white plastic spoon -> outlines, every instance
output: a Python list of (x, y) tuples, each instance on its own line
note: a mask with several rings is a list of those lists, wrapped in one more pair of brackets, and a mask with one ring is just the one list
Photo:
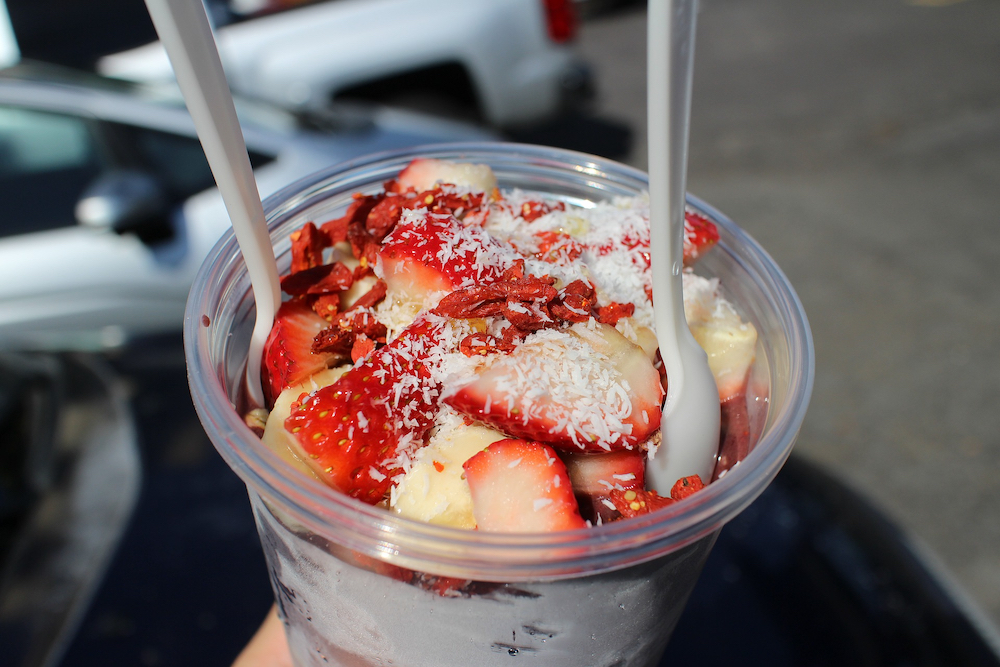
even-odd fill
[(647, 96), (651, 242), (651, 263), (656, 333), (668, 380), (668, 390), (664, 405), (661, 430), (663, 441), (648, 465), (646, 473), (651, 488), (666, 496), (678, 478), (698, 474), (707, 484), (713, 471), (719, 441), (720, 409), (718, 390), (705, 353), (691, 334), (684, 312), (682, 292), (683, 240), (687, 155), (696, 10), (696, 0), (648, 0)]
[(250, 276), (256, 307), (256, 319), (251, 340), (246, 373), (249, 398), (260, 407), (264, 405), (260, 374), (260, 358), (281, 298), (278, 273), (258, 191), (231, 95), (202, 0), (146, 0), (147, 8), (162, 43), (165, 47), (209, 164), (227, 209)]

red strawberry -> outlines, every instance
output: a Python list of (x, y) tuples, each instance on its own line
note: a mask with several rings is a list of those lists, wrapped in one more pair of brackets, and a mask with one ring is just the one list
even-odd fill
[(662, 497), (654, 491), (636, 490), (628, 490), (622, 491), (617, 489), (610, 492), (610, 499), (620, 513), (622, 518), (631, 518), (652, 512), (672, 504), (674, 500), (670, 498)]
[(411, 189), (419, 192), (432, 189), (439, 184), (451, 184), (483, 192), (491, 193), (497, 185), (496, 177), (487, 165), (480, 164), (458, 163), (434, 159), (420, 158), (414, 160), (401, 171), (397, 179), (399, 185), (403, 190)]
[(443, 400), (458, 411), (513, 436), (545, 442), (559, 449), (572, 452), (602, 452), (631, 448), (643, 442), (659, 428), (663, 392), (657, 371), (641, 348), (627, 340), (610, 325), (576, 324), (565, 330), (549, 329), (535, 333), (510, 353), (498, 357), (470, 383), (452, 390)]
[(414, 323), (389, 344), (377, 350), (333, 384), (321, 389), (293, 409), (284, 427), (295, 436), (304, 453), (303, 457), (327, 483), (346, 494), (372, 504), (380, 502), (400, 469), (393, 461), (400, 443), (411, 438), (419, 440), (433, 422), (436, 412), (437, 389), (422, 361), (438, 338), (439, 326), (423, 319)]
[(425, 218), (400, 223), (385, 240), (379, 253), (385, 280), (390, 292), (418, 292), (422, 295), (432, 291), (449, 291), (479, 283), (496, 281), (505, 269), (510, 267), (515, 257), (514, 251), (493, 239), (480, 229), (463, 227), (453, 216), (428, 214)]
[(683, 264), (690, 267), (718, 242), (720, 237), (716, 225), (705, 217), (689, 208), (685, 213), (683, 252)]
[[(400, 307), (398, 317), (412, 317), (429, 304), (424, 303), (430, 293), (449, 292), (476, 284), (497, 280), (512, 264), (516, 256), (513, 249), (491, 238), (478, 226), (465, 227), (451, 215), (426, 214), (421, 219), (404, 218), (386, 238), (378, 254), (381, 276), (387, 287), (386, 298), (389, 303)], [(408, 322), (402, 319), (403, 326)]]
[(330, 326), (328, 322), (314, 313), (310, 306), (300, 299), (283, 302), (277, 312), (273, 326), (264, 347), (262, 362), (262, 377), (267, 401), (270, 406), (284, 388), (303, 382), (312, 374), (325, 368), (337, 355), (325, 352), (313, 354), (312, 349), (313, 340), (319, 332)]
[(567, 469), (582, 515), (594, 522), (607, 522), (619, 517), (617, 508), (610, 499), (611, 490), (643, 490), (645, 485), (645, 475), (646, 453), (638, 449), (596, 454), (581, 454), (565, 453), (561, 455)]
[(542, 443), (511, 439), (495, 442), (466, 461), (463, 465), (472, 495), (474, 516), (479, 530), (494, 532), (548, 532), (584, 528), (588, 524), (581, 518), (565, 466), (552, 449)]

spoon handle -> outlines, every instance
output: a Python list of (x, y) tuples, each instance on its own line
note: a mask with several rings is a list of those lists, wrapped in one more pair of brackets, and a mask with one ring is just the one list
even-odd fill
[(179, 85), (230, 218), (250, 276), (256, 307), (256, 320), (252, 336), (247, 366), (248, 391), (250, 400), (263, 407), (259, 361), (281, 297), (277, 269), (259, 195), (241, 130), (214, 38), (202, 0), (146, 0), (147, 9), (171, 62)]
[[(681, 272), (683, 257), (683, 234), (689, 123), (697, 4), (696, 0), (650, 0), (648, 8), (648, 43), (647, 114), (648, 118), (651, 237), (651, 244), (667, 251), (663, 256), (669, 257), (669, 264), (653, 263), (651, 268), (654, 286), (669, 285), (671, 290), (656, 294), (668, 311), (683, 313), (681, 282), (672, 278)], [(667, 336), (680, 336), (687, 330), (686, 320), (674, 317), (675, 329), (663, 332)]]
[(720, 417), (717, 387), (705, 353), (692, 335), (685, 317), (682, 288), (684, 221), (687, 158), (697, 0), (650, 0), (648, 6), (648, 101), (651, 265), (656, 333), (668, 383), (662, 414), (660, 448), (647, 465), (647, 479), (655, 490), (665, 495), (677, 479), (697, 473), (707, 482), (710, 478), (718, 445)]

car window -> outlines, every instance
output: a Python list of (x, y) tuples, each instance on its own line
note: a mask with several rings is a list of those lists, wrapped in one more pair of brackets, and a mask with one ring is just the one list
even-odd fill
[(144, 164), (161, 178), (170, 192), (179, 197), (185, 197), (213, 186), (214, 180), (200, 143), (197, 139), (152, 130), (135, 128), (136, 145)]
[(0, 106), (0, 208), (3, 212), (0, 222), (0, 237), (75, 225), (74, 208), (81, 194), (100, 172), (103, 160), (88, 123), (82, 118), (13, 107)]
[[(185, 198), (214, 186), (215, 182), (200, 142), (196, 138), (162, 132), (145, 128), (129, 127), (128, 132), (134, 141), (134, 145), (145, 168), (157, 175), (171, 195), (177, 198)], [(273, 157), (250, 152), (251, 165), (255, 168), (272, 161)]]

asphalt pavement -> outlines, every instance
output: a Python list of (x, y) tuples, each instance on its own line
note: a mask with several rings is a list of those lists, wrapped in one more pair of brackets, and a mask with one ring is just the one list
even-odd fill
[[(993, 0), (702, 0), (698, 21), (688, 189), (725, 212), (758, 239), (790, 277), (809, 315), (816, 346), (816, 390), (795, 451), (840, 476), (930, 549), (995, 624), (1000, 623), (1000, 215), (1000, 2)], [(642, 5), (587, 20), (577, 46), (596, 68), (598, 93), (595, 114), (633, 127), (634, 145), (623, 161), (645, 168), (645, 12)]]

